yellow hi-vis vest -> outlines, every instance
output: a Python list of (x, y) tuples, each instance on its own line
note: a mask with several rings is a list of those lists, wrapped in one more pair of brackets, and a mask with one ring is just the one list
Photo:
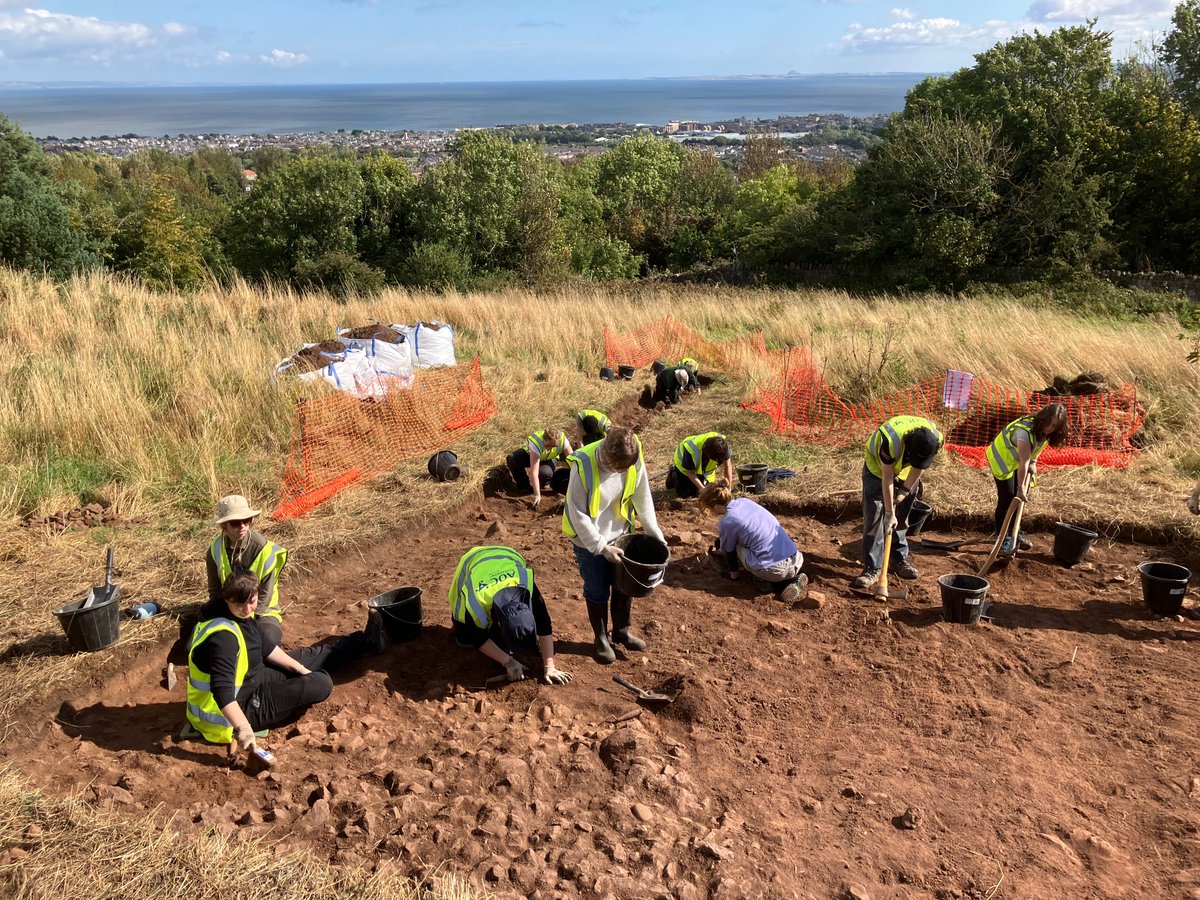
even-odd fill
[[(287, 550), (268, 540), (263, 548), (251, 564), (250, 569), (262, 582), (274, 571), (276, 579), (271, 595), (268, 599), (267, 608), (256, 612), (256, 618), (274, 618), (282, 623), (282, 616), (278, 594), (279, 576), (287, 562)], [(210, 553), (218, 568), (220, 583), (224, 585), (232, 570), (223, 535), (219, 534), (214, 540), (210, 548)]]
[(216, 618), (198, 624), (195, 628), (189, 650), (186, 716), (191, 725), (209, 742), (229, 744), (233, 738), (233, 728), (218, 706), (211, 689), (209, 674), (201, 671), (193, 660), (194, 652), (203, 642), (214, 634), (223, 631), (230, 631), (236, 636), (238, 644), (238, 657), (234, 685), (235, 695), (241, 688), (249, 667), (248, 655), (244, 636), (239, 626), (232, 620), (225, 618)]
[(612, 428), (612, 423), (608, 416), (596, 409), (583, 409), (577, 415), (576, 420), (582, 429), (584, 419), (590, 417), (594, 418), (597, 424), (598, 433), (605, 434)]
[[(682, 474), (687, 475), (693, 472), (699, 476), (701, 480), (707, 483), (709, 476), (717, 469), (719, 462), (711, 460), (703, 461), (703, 446), (711, 438), (725, 438), (718, 431), (690, 436), (681, 441), (674, 456), (674, 466)], [(689, 458), (696, 464), (694, 469), (688, 467)]]
[(994, 478), (999, 481), (1006, 481), (1014, 475), (1019, 466), (1019, 455), (1015, 439), (1017, 431), (1023, 430), (1028, 434), (1031, 451), (1031, 462), (1036, 460), (1048, 444), (1046, 440), (1038, 441), (1033, 434), (1033, 415), (1026, 415), (1011, 422), (999, 433), (985, 453)]
[(699, 362), (694, 358), (690, 357), (686, 357), (681, 360), (680, 365), (688, 368), (692, 371), (698, 371), (699, 367)]
[(880, 456), (885, 437), (894, 458), (895, 476), (902, 481), (907, 479), (911, 467), (904, 464), (905, 448), (903, 441), (907, 435), (919, 428), (927, 428), (932, 432), (940, 448), (943, 442), (942, 436), (933, 423), (923, 417), (904, 415), (893, 417), (885, 422), (873, 433), (866, 446), (865, 453), (865, 462), (869, 471), (877, 477), (882, 478), (882, 463)]
[(560, 459), (562, 455), (562, 448), (561, 444), (546, 450), (546, 431), (542, 430), (529, 435), (527, 441), (535, 447), (541, 460), (546, 461), (554, 461)]
[(532, 598), (533, 586), (533, 572), (522, 557), (513, 549), (497, 545), (475, 547), (462, 556), (455, 571), (449, 593), (449, 601), (454, 621), (466, 624), (468, 614), (478, 627), (487, 628), (492, 624), (491, 612), (496, 594), (509, 587), (522, 587)]
[[(587, 514), (594, 519), (598, 517), (601, 511), (600, 483), (601, 475), (598, 453), (600, 441), (574, 452), (568, 458), (568, 462), (583, 480), (588, 497), (588, 505)], [(638, 457), (634, 464), (626, 472), (623, 491), (620, 503), (620, 514), (628, 523), (631, 531), (636, 525), (636, 514), (633, 504), (633, 498), (638, 478), (638, 466), (642, 461), (642, 447), (640, 439), (635, 437), (638, 448)], [(568, 501), (564, 506), (562, 528), (564, 535), (573, 539), (577, 533), (570, 519), (571, 505)]]

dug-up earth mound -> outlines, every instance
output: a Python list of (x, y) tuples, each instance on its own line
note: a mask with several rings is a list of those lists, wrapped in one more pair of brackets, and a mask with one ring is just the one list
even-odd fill
[[(285, 639), (296, 647), (362, 626), (367, 598), (402, 584), (422, 586), (425, 623), (417, 640), (396, 644), (340, 679), (330, 700), (266, 738), (280, 765), (257, 777), (229, 767), (223, 749), (177, 739), (185, 697), (160, 683), (166, 647), (142, 656), (115, 681), (67, 700), (56, 717), (5, 744), (11, 762), (30, 780), (53, 793), (87, 789), (89, 801), (137, 815), (175, 816), (179, 827), (266, 838), (282, 852), (303, 852), (347, 866), (406, 873), (427, 881), (456, 872), (495, 896), (927, 898), (1199, 896), (1200, 754), (1191, 695), (1197, 679), (1200, 630), (1191, 620), (1158, 619), (1142, 606), (1135, 564), (1162, 551), (1100, 541), (1088, 561), (1068, 571), (1052, 562), (1049, 535), (1033, 533), (1035, 548), (992, 575), (992, 620), (975, 627), (942, 622), (936, 575), (976, 569), (987, 548), (948, 556), (913, 555), (922, 573), (905, 603), (889, 607), (848, 594), (846, 584), (857, 572), (858, 524), (852, 508), (823, 520), (780, 512), (806, 557), (814, 592), (795, 609), (714, 576), (703, 559), (713, 528), (690, 504), (664, 499), (657, 504), (674, 553), (666, 584), (635, 604), (633, 621), (650, 646), (605, 668), (594, 662), (579, 578), (556, 513), (497, 493), (427, 528), (406, 530), (362, 554), (346, 555), (289, 589)], [(531, 681), (472, 691), (500, 669), (451, 640), (446, 595), (454, 561), (497, 523), (532, 564), (554, 619), (559, 665), (576, 676), (570, 686), (550, 687)], [(679, 694), (662, 710), (642, 709), (612, 675)]]

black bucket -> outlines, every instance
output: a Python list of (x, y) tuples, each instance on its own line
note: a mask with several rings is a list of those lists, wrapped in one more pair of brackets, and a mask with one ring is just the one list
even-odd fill
[(599, 371), (599, 379), (610, 382), (614, 381), (615, 377), (614, 370), (610, 367), (601, 367)]
[(911, 538), (917, 536), (932, 513), (932, 507), (927, 503), (918, 499), (912, 502), (907, 519), (907, 535)]
[(620, 365), (618, 373), (619, 377), (623, 380), (632, 380), (636, 370), (634, 366), (626, 365)]
[(653, 361), (651, 368), (654, 375), (658, 374), (666, 368), (666, 364), (662, 359), (657, 359)]
[(1152, 561), (1139, 564), (1138, 571), (1141, 577), (1143, 597), (1146, 604), (1154, 612), (1160, 615), (1168, 616), (1177, 614), (1181, 608), (1191, 574), (1189, 569), (1179, 565), (1158, 561)]
[(629, 533), (612, 542), (626, 554), (620, 563), (615, 564), (617, 590), (630, 597), (643, 597), (664, 581), (666, 567), (670, 560), (670, 551), (666, 544), (642, 533)]
[(369, 602), (369, 607), (380, 611), (383, 617), (386, 634), (392, 641), (401, 642), (413, 640), (419, 636), (423, 622), (423, 614), (421, 602), (422, 589), (414, 586), (406, 586), (389, 591), (372, 598)]
[(429, 460), (428, 465), (429, 474), (438, 480), (443, 482), (456, 480), (461, 474), (457, 456), (453, 451), (444, 450), (436, 452)]
[(1093, 542), (1099, 535), (1095, 532), (1059, 521), (1055, 525), (1053, 549), (1053, 555), (1056, 561), (1065, 566), (1070, 567), (1082, 561), (1087, 554)]
[(768, 481), (768, 466), (764, 464), (741, 464), (736, 469), (739, 482), (743, 489), (750, 493), (760, 494), (765, 493)]
[(114, 584), (105, 589), (92, 589), (107, 591), (107, 596), (101, 597), (91, 605), (85, 608), (86, 597), (55, 610), (54, 614), (58, 619), (72, 648), (77, 651), (85, 652), (103, 649), (118, 640), (120, 619), (119, 609), (120, 585)]
[(980, 618), (989, 583), (987, 579), (975, 575), (950, 573), (938, 578), (942, 601), (944, 620), (952, 623), (977, 624)]

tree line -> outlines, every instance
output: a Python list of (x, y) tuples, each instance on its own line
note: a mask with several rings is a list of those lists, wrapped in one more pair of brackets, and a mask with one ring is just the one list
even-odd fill
[[(1087, 25), (1019, 35), (977, 55), (973, 66), (917, 84), (860, 165), (805, 160), (772, 136), (751, 136), (732, 170), (707, 152), (651, 136), (630, 136), (603, 152), (564, 162), (546, 155), (540, 144), (486, 131), (465, 132), (452, 143), (446, 160), (416, 177), (402, 159), (329, 150), (293, 154), (266, 147), (247, 158), (208, 148), (183, 157), (149, 149), (120, 160), (92, 153), (46, 157), (34, 140), (0, 116), (0, 261), (61, 276), (94, 265), (135, 274), (150, 285), (183, 289), (236, 274), (340, 291), (370, 291), (389, 284), (434, 288), (553, 283), (573, 278), (608, 280), (720, 266), (777, 278), (800, 266), (825, 266), (863, 273), (892, 286), (953, 289), (1020, 270), (1053, 279), (1103, 268), (1200, 271), (1200, 0), (1178, 4), (1165, 39), (1138, 58), (1113, 61), (1110, 33)], [(242, 176), (247, 163), (259, 175), (248, 191)]]

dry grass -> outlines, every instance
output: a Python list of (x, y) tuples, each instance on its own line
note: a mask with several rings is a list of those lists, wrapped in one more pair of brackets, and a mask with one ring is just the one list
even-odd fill
[(438, 879), (434, 889), (423, 888), (408, 879), (317, 863), (311, 854), (276, 855), (268, 842), (228, 840), (214, 832), (185, 836), (176, 831), (171, 821), (133, 820), (92, 807), (77, 798), (50, 798), (26, 788), (19, 776), (10, 769), (0, 770), (0, 846), (7, 854), (0, 866), (0, 893), (9, 898), (69, 898), (118, 900), (168, 897), (277, 898), (281, 900), (464, 900), (480, 896), (451, 875)]

